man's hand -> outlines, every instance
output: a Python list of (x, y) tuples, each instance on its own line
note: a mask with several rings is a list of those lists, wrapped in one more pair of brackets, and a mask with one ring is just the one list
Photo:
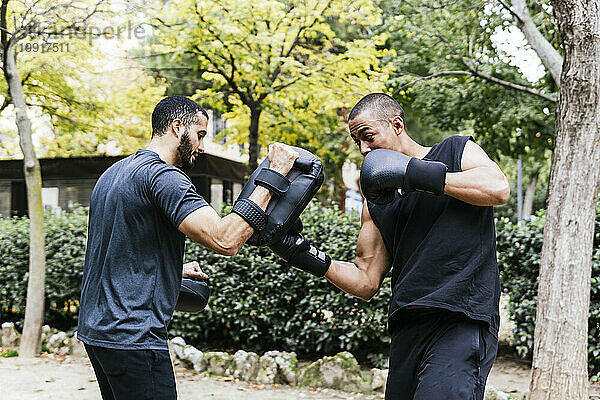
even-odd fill
[(198, 278), (203, 279), (208, 278), (208, 275), (204, 273), (200, 267), (198, 262), (196, 261), (192, 261), (194, 262), (190, 262), (183, 265), (183, 270), (182, 277), (185, 278)]
[(295, 161), (299, 156), (299, 153), (289, 146), (282, 143), (274, 143), (269, 146), (269, 152), (268, 156), (269, 162), (269, 168), (285, 176), (291, 169)]
[(396, 190), (401, 189), (404, 194), (417, 190), (439, 195), (443, 194), (446, 176), (447, 167), (443, 162), (422, 160), (418, 158), (408, 156), (402, 153), (386, 149), (375, 149), (367, 154), (363, 163), (360, 178), (361, 188), (366, 199), (376, 204), (382, 205), (387, 204), (394, 200)]
[(323, 277), (327, 272), (331, 263), (331, 258), (323, 252), (311, 245), (309, 241), (304, 238), (302, 234), (292, 229), (288, 232), (278, 241), (273, 242), (269, 246), (273, 252), (297, 268), (304, 270), (318, 277)]

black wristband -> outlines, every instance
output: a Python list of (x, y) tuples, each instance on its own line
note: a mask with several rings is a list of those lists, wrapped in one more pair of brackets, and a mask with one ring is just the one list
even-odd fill
[(290, 261), (292, 265), (296, 267), (312, 274), (318, 277), (323, 277), (327, 272), (331, 263), (331, 259), (327, 254), (311, 245), (307, 250), (296, 253)]
[(407, 191), (414, 190), (422, 191), (438, 195), (444, 194), (444, 192), (447, 167), (443, 162), (422, 160), (417, 158), (411, 158), (407, 166), (405, 178), (405, 183)]
[(262, 169), (254, 179), (254, 183), (259, 186), (262, 186), (268, 189), (275, 194), (279, 196), (283, 195), (290, 187), (290, 181), (286, 177), (274, 170), (265, 168), (266, 169)]
[(267, 221), (267, 216), (265, 212), (257, 205), (249, 199), (241, 199), (236, 202), (233, 207), (232, 212), (233, 212), (239, 215), (256, 231), (261, 231), (265, 228)]

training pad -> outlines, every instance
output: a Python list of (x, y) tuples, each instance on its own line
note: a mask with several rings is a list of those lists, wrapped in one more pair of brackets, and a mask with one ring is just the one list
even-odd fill
[(210, 289), (205, 281), (183, 278), (181, 284), (180, 291), (175, 310), (178, 311), (195, 313), (203, 310), (207, 305), (210, 294)]
[[(259, 232), (255, 232), (246, 243), (258, 246), (266, 246), (282, 236), (292, 227), (302, 212), (319, 189), (324, 180), (323, 167), (320, 159), (305, 149), (294, 147), (292, 148), (300, 154), (290, 171), (286, 176), (290, 183), (289, 187), (281, 196), (274, 193), (266, 209), (267, 221), (265, 228)], [(256, 186), (255, 179), (261, 170), (269, 167), (268, 156), (252, 174), (239, 196), (238, 200), (249, 198)]]

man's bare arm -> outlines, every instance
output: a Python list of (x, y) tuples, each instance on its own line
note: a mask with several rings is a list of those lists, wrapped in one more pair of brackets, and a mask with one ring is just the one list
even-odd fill
[[(244, 219), (237, 214), (231, 213), (222, 218), (217, 213), (211, 206), (205, 206), (189, 214), (182, 222), (179, 227), (179, 230), (191, 239), (200, 244), (220, 254), (231, 256), (235, 255), (246, 241), (253, 234), (254, 230)], [(265, 211), (272, 194), (267, 188), (257, 186), (249, 198), (252, 200), (264, 211)]]
[[(220, 254), (233, 256), (251, 236), (255, 230), (241, 217), (234, 212), (222, 218), (217, 213), (211, 206), (205, 206), (189, 214), (178, 227), (181, 232), (196, 242)], [(269, 152), (270, 168), (285, 176), (291, 169), (298, 153), (289, 147), (275, 142)], [(269, 190), (261, 186), (257, 186), (248, 198), (265, 211), (272, 195)]]
[(446, 179), (444, 193), (470, 204), (478, 206), (492, 206), (507, 203), (510, 192), (509, 182), (496, 163), (491, 160), (482, 148), (469, 139), (465, 146), (461, 162), (461, 166), (462, 172), (446, 173)]
[(362, 212), (361, 221), (361, 228), (357, 243), (356, 254), (356, 258), (353, 263), (334, 260), (331, 264), (325, 278), (333, 284), (345, 292), (367, 301), (371, 299), (378, 291), (385, 276), (391, 268), (391, 259), (384, 244), (379, 230), (374, 223), (369, 213), (368, 208), (365, 201)]

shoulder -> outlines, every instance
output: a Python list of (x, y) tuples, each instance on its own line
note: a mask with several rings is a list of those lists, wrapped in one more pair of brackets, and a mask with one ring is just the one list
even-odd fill
[(177, 181), (191, 183), (189, 176), (179, 168), (164, 162), (156, 153), (145, 150), (141, 150), (134, 154), (135, 157), (133, 161), (136, 165), (144, 178), (151, 182), (162, 181), (162, 180)]
[(473, 140), (471, 140), (465, 143), (464, 148), (461, 159), (461, 167), (463, 171), (477, 167), (484, 166), (489, 166), (496, 165), (489, 157), (487, 153)]
[(464, 146), (469, 142), (473, 142), (474, 144), (474, 140), (472, 136), (466, 135), (454, 135), (444, 139), (441, 143), (440, 141), (439, 145), (448, 146), (459, 148), (464, 148)]
[(445, 139), (441, 142), (433, 146), (429, 153), (425, 158), (432, 160), (444, 162), (448, 167), (450, 172), (459, 172), (461, 169), (461, 161), (463, 157), (463, 152), (467, 144), (474, 140), (471, 136), (454, 135)]

